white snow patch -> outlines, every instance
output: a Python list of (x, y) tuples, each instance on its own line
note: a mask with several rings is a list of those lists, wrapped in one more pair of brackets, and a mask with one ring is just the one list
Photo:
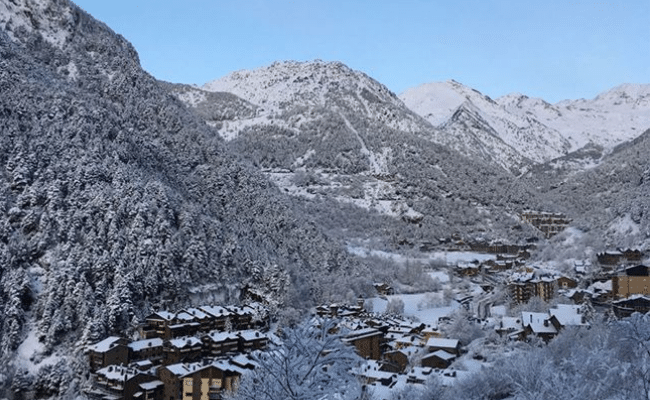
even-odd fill
[(629, 214), (625, 214), (625, 215), (616, 219), (611, 225), (609, 230), (610, 232), (621, 236), (626, 235), (636, 235), (640, 233), (640, 229), (638, 224), (634, 222)]
[(37, 333), (37, 328), (32, 325), (26, 338), (17, 349), (16, 357), (13, 362), (16, 366), (24, 368), (32, 373), (36, 373), (42, 367), (49, 365), (53, 365), (59, 362), (63, 358), (54, 354), (44, 358), (41, 358), (44, 350), (44, 345), (38, 341)]
[(459, 308), (459, 304), (454, 302), (449, 306), (445, 307), (427, 308), (422, 308), (420, 305), (427, 301), (427, 297), (432, 293), (390, 295), (385, 297), (378, 297), (372, 298), (373, 312), (377, 313), (381, 313), (385, 312), (388, 301), (395, 299), (401, 299), (404, 303), (404, 311), (403, 315), (407, 317), (414, 317), (423, 323), (437, 326), (439, 318), (447, 316), (451, 314)]

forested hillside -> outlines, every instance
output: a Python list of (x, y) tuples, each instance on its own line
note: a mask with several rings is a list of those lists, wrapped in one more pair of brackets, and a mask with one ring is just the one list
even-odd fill
[(216, 132), (185, 109), (180, 102), (140, 68), (137, 53), (130, 44), (68, 1), (28, 2), (3, 3), (3, 19), (0, 28), (0, 174), (0, 331), (0, 389), (33, 388), (39, 396), (73, 391), (86, 367), (80, 360), (82, 345), (133, 327), (148, 311), (171, 304), (178, 308), (193, 301), (236, 301), (242, 285), (273, 285), (264, 288), (272, 300), (287, 307), (303, 308), (344, 291), (356, 282), (350, 273), (351, 263), (338, 244), (327, 239), (311, 221), (294, 210), (290, 199), (225, 147)]

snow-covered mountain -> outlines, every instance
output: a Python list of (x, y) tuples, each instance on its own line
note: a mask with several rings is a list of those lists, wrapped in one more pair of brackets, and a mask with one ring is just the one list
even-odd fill
[(571, 144), (570, 152), (576, 150), (590, 143), (603, 146), (606, 152), (622, 142), (628, 141), (637, 137), (650, 127), (650, 84), (623, 84), (605, 92), (590, 100), (566, 100), (553, 105), (541, 100), (518, 94), (512, 94), (497, 99), (497, 103), (510, 113), (521, 116), (532, 115), (544, 125), (560, 132)]
[[(477, 147), (469, 145), (468, 137), (476, 138), (482, 143), (489, 154), (507, 154), (497, 162), (507, 169), (517, 169), (527, 160), (537, 163), (547, 161), (565, 154), (570, 150), (570, 143), (558, 132), (545, 126), (531, 115), (519, 115), (508, 112), (488, 96), (455, 81), (446, 82), (425, 84), (408, 90), (400, 95), (400, 99), (410, 108), (449, 135), (447, 144), (462, 152), (473, 153)], [(500, 143), (495, 139), (500, 139)]]
[[(258, 166), (283, 190), (304, 200), (314, 215), (322, 215), (322, 224), (332, 225), (332, 221), (343, 222), (335, 228), (345, 233), (346, 240), (358, 235), (388, 238), (391, 243), (413, 243), (447, 235), (451, 231), (462, 231), (467, 227), (465, 219), (483, 213), (483, 223), (493, 226), (492, 233), (504, 231), (507, 222), (493, 224), (492, 218), (500, 219), (507, 201), (522, 204), (527, 195), (511, 175), (487, 158), (458, 153), (446, 146), (440, 138), (443, 133), (409, 109), (383, 85), (364, 74), (337, 62), (280, 62), (252, 71), (240, 71), (206, 84), (203, 88), (177, 87), (172, 91), (193, 110), (199, 112), (210, 104), (206, 90), (228, 91), (257, 107), (254, 116), (240, 115), (228, 120), (213, 121), (206, 117), (208, 124), (217, 127), (230, 146)], [(496, 196), (489, 186), (498, 182), (505, 188), (506, 196)], [(367, 229), (358, 230), (363, 223)], [(225, 92), (209, 92), (213, 95)]]
[(206, 83), (201, 89), (212, 92), (229, 92), (259, 107), (258, 113), (261, 118), (268, 118), (282, 114), (296, 114), (295, 118), (287, 120), (288, 127), (298, 128), (304, 123), (309, 121), (309, 112), (304, 111), (326, 107), (336, 109), (344, 107), (348, 110), (362, 114), (394, 129), (413, 133), (430, 129), (420, 118), (404, 106), (397, 96), (380, 83), (361, 72), (352, 70), (340, 62), (325, 62), (321, 61), (305, 62), (283, 61), (255, 70), (234, 72), (222, 78)]
[[(448, 134), (444, 142), (460, 151), (474, 154), (479, 149), (507, 169), (523, 172), (527, 159), (534, 164), (544, 163), (563, 156), (589, 145), (603, 148), (605, 154), (618, 144), (635, 138), (650, 126), (650, 85), (622, 85), (598, 96), (592, 100), (564, 101), (553, 105), (541, 99), (531, 98), (521, 94), (510, 94), (494, 100), (455, 81), (425, 84), (402, 93), (400, 97), (408, 107)], [(495, 158), (495, 154), (500, 154), (502, 158)]]

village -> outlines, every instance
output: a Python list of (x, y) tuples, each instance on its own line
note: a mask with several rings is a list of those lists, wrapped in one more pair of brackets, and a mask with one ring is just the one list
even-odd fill
[[(400, 390), (409, 385), (423, 385), (434, 376), (447, 385), (491, 362), (487, 344), (537, 341), (548, 342), (568, 327), (580, 329), (589, 326), (595, 315), (608, 318), (622, 318), (637, 312), (650, 312), (649, 268), (643, 264), (645, 253), (636, 249), (617, 249), (598, 253), (595, 260), (574, 260), (570, 270), (561, 272), (529, 262), (535, 244), (465, 243), (459, 237), (448, 240), (448, 251), (479, 256), (475, 260), (455, 262), (444, 270), (434, 270), (427, 272), (444, 281), (437, 293), (396, 294), (391, 282), (375, 282), (376, 298), (359, 297), (356, 304), (334, 304), (322, 305), (313, 310), (315, 324), (323, 318), (334, 319), (343, 342), (350, 344), (364, 360), (363, 365), (349, 369), (377, 399), (389, 399), (393, 390)], [(148, 316), (138, 329), (139, 339), (133, 341), (117, 336), (107, 338), (89, 347), (88, 356), (94, 384), (88, 395), (98, 399), (220, 399), (225, 391), (236, 390), (240, 377), (257, 366), (250, 354), (255, 351), (264, 351), (270, 343), (278, 338), (272, 330), (268, 311), (259, 301), (240, 306), (204, 306), (179, 310), (175, 312), (159, 311)], [(530, 212), (522, 219), (536, 226), (548, 237), (560, 232), (569, 222), (563, 215)], [(467, 336), (463, 330), (476, 330), (478, 340)], [(442, 299), (442, 291), (453, 296), (445, 303)]]

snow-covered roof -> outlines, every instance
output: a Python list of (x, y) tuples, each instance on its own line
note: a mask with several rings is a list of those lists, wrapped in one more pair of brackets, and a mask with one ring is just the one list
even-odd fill
[(186, 312), (192, 315), (197, 318), (202, 319), (204, 319), (208, 317), (208, 315), (200, 309), (198, 308), (189, 308), (185, 310), (187, 311)]
[(238, 354), (238, 355), (231, 358), (230, 359), (231, 363), (240, 367), (245, 368), (249, 366), (257, 367), (257, 363), (247, 355), (245, 354)]
[(257, 340), (266, 338), (266, 336), (260, 332), (256, 330), (247, 330), (243, 331), (239, 331), (238, 334), (241, 338), (247, 341)]
[(177, 348), (181, 349), (187, 347), (191, 347), (199, 345), (201, 345), (202, 341), (195, 337), (186, 337), (182, 338), (172, 339), (169, 341), (171, 346)]
[(503, 317), (499, 323), (497, 324), (495, 328), (501, 330), (515, 330), (515, 331), (523, 328), (522, 323), (520, 318), (514, 317)]
[(152, 316), (156, 316), (161, 318), (162, 319), (167, 321), (171, 321), (174, 317), (175, 315), (172, 313), (165, 311), (158, 311), (156, 312), (155, 312), (148, 317), (148, 319), (153, 319)]
[(373, 328), (364, 328), (366, 329), (362, 329), (350, 332), (345, 338), (345, 340), (356, 340), (364, 338), (371, 337), (376, 335), (381, 334), (381, 332)]
[(456, 358), (456, 356), (447, 352), (443, 350), (438, 350), (434, 352), (426, 355), (422, 358), (425, 359), (433, 357), (436, 357), (446, 361), (449, 361), (455, 358)]
[(594, 282), (589, 288), (589, 289), (594, 291), (594, 292), (598, 291), (611, 292), (612, 290), (612, 281), (611, 279), (604, 282)]
[(109, 381), (124, 381), (129, 380), (141, 372), (136, 370), (135, 369), (117, 365), (110, 365), (97, 371), (96, 370), (96, 374), (103, 377)]
[(233, 314), (230, 311), (223, 307), (219, 306), (203, 306), (199, 308), (208, 314), (209, 314), (215, 317), (227, 317)]
[(158, 380), (156, 380), (149, 382), (145, 382), (138, 385), (144, 390), (153, 390), (157, 388), (157, 387), (164, 386), (164, 384), (162, 381)]
[(455, 348), (459, 345), (459, 341), (457, 339), (435, 338), (430, 338), (427, 342), (427, 347), (448, 348)]
[(246, 374), (247, 370), (229, 362), (226, 360), (215, 360), (211, 365), (221, 370), (222, 371), (228, 371), (237, 373), (241, 375)]
[(212, 331), (207, 335), (212, 341), (216, 342), (220, 342), (230, 340), (238, 340), (238, 336), (236, 332), (230, 332)]
[(585, 325), (582, 321), (582, 315), (579, 313), (580, 307), (579, 305), (574, 305), (558, 304), (556, 307), (549, 310), (549, 313), (554, 316), (562, 326), (575, 325)]
[(180, 321), (182, 321), (189, 322), (194, 321), (195, 317), (192, 315), (184, 311), (180, 311), (182, 312), (177, 313), (175, 318)]
[(153, 338), (151, 339), (147, 339), (131, 342), (131, 343), (127, 345), (134, 351), (139, 351), (146, 348), (157, 347), (162, 347), (164, 341), (160, 338)]
[(531, 330), (535, 333), (557, 333), (557, 331), (553, 325), (548, 321), (549, 315), (545, 313), (522, 312), (522, 320), (524, 326), (530, 326)]
[(116, 336), (111, 336), (99, 342), (94, 345), (90, 346), (90, 350), (95, 352), (102, 353), (107, 351), (112, 348), (119, 342), (121, 338)]
[(211, 364), (205, 365), (201, 362), (195, 362), (193, 363), (180, 363), (168, 365), (164, 367), (168, 369), (171, 373), (181, 378), (187, 375), (203, 369), (209, 366)]

